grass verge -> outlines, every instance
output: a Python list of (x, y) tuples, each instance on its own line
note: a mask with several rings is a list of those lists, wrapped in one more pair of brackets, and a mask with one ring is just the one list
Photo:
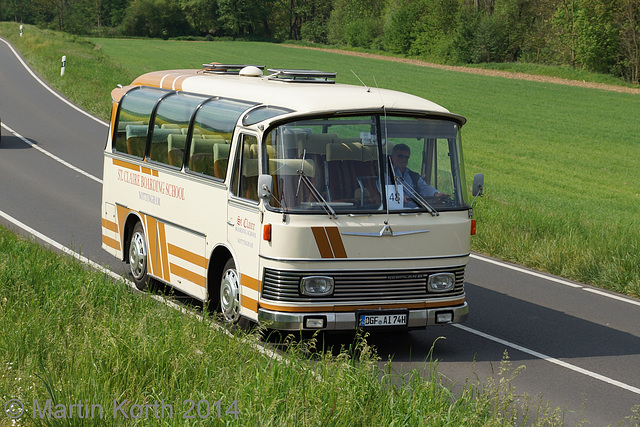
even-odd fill
[[(366, 83), (412, 93), (434, 101), (470, 119), (464, 129), (467, 177), (482, 171), (486, 177), (486, 196), (477, 203), (478, 234), (472, 241), (473, 250), (530, 267), (633, 296), (640, 296), (640, 195), (635, 164), (640, 155), (640, 137), (637, 131), (637, 113), (640, 109), (640, 96), (540, 82), (522, 81), (427, 68), (362, 57), (351, 57), (333, 53), (291, 48), (282, 45), (250, 42), (196, 42), (131, 39), (95, 39), (91, 42), (76, 37), (26, 26), (24, 38), (18, 37), (18, 24), (0, 22), (0, 33), (14, 43), (36, 70), (57, 89), (87, 110), (105, 119), (109, 116), (109, 91), (118, 83), (126, 84), (139, 74), (152, 70), (200, 67), (203, 62), (213, 61), (239, 63), (250, 61), (270, 66), (336, 70), (342, 83), (361, 84), (351, 71), (357, 71)], [(67, 55), (67, 70), (64, 78), (60, 77), (60, 57)]]
[(514, 370), (509, 368), (484, 385), (468, 383), (457, 397), (441, 383), (434, 364), (425, 364), (425, 371), (414, 370), (401, 376), (388, 367), (381, 371), (374, 351), (362, 337), (356, 337), (353, 345), (335, 355), (316, 351), (312, 340), (286, 346), (286, 360), (270, 358), (255, 350), (248, 342), (259, 340), (257, 335), (231, 335), (213, 327), (210, 319), (185, 315), (145, 295), (141, 295), (99, 273), (88, 270), (76, 260), (55, 254), (0, 227), (0, 329), (0, 404), (24, 405), (24, 414), (14, 421), (4, 413), (0, 413), (0, 425), (119, 425), (161, 423), (165, 425), (285, 425), (308, 426), (340, 425), (359, 426), (384, 425), (449, 425), (558, 424), (561, 416), (544, 406), (529, 409), (513, 392), (509, 382)]

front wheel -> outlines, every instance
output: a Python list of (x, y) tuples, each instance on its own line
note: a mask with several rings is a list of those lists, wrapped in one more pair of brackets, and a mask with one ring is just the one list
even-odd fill
[(143, 291), (147, 289), (149, 285), (150, 279), (148, 275), (148, 256), (145, 234), (141, 223), (137, 221), (132, 233), (129, 246), (129, 259), (128, 257), (132, 279), (135, 285), (139, 290)]
[(240, 281), (238, 272), (236, 269), (233, 259), (229, 259), (224, 267), (220, 285), (219, 300), (219, 307), (225, 323), (230, 324), (236, 324), (240, 318)]

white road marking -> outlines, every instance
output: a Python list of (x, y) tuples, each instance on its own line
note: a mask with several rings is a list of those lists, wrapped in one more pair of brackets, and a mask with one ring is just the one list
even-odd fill
[(570, 370), (607, 383), (614, 386), (631, 392), (640, 395), (640, 388), (635, 387), (594, 372), (587, 370), (553, 357), (547, 355), (521, 346), (479, 331), (461, 324), (453, 324), (452, 326), (465, 331), (489, 340), (525, 353), (543, 360), (557, 365)]
[(43, 149), (36, 144), (33, 143), (9, 127), (4, 123), (2, 123), (1, 126), (14, 135), (33, 148), (74, 171), (81, 174), (92, 180), (97, 182), (97, 183), (101, 184), (104, 182), (102, 180), (69, 163), (55, 155)]
[[(135, 286), (133, 282), (105, 267), (70, 249), (32, 228), (6, 213), (0, 210), (0, 216), (11, 223), (44, 242), (49, 246), (59, 250), (64, 253), (69, 255), (83, 263), (109, 276), (117, 281), (125, 283), (135, 291), (140, 292)], [(204, 321), (204, 317), (178, 304), (159, 295), (147, 294), (148, 296), (172, 308), (180, 311), (184, 314), (193, 316), (200, 321)], [(268, 357), (289, 363), (279, 354), (267, 348), (260, 346), (252, 341), (247, 339), (248, 344), (261, 353)], [(211, 325), (217, 330), (221, 331), (229, 336), (233, 336), (229, 331), (216, 323), (212, 322)]]
[(554, 277), (544, 273), (537, 272), (514, 265), (503, 262), (486, 257), (479, 254), (471, 254), (470, 258), (480, 261), (492, 264), (524, 274), (560, 284), (573, 288), (589, 292), (605, 297), (638, 306), (640, 306), (640, 300), (635, 299), (621, 295), (619, 295), (590, 287), (578, 283), (572, 282), (562, 278)]
[(60, 100), (72, 108), (91, 119), (107, 127), (109, 126), (107, 123), (83, 110), (69, 101), (54, 90), (38, 77), (25, 62), (19, 54), (9, 42), (4, 39), (0, 37), (0, 41), (4, 42), (10, 49), (19, 61), (23, 66), (27, 72), (29, 72), (33, 78), (52, 94)]
[[(640, 395), (640, 389), (552, 357), (476, 330), (460, 324), (454, 324), (453, 326), (465, 331), (523, 352), (549, 362)], [(525, 274), (586, 291), (609, 298), (640, 306), (640, 301), (586, 287), (572, 282), (505, 263), (475, 254), (470, 254), (471, 258), (503, 267)], [(0, 216), (50, 245), (99, 270), (118, 280), (125, 280), (129, 286), (135, 288), (134, 284), (108, 269), (69, 249), (42, 234), (0, 210)], [(36, 75), (31, 70), (9, 43), (0, 38), (4, 42), (6, 43), (28, 72), (44, 87), (63, 102), (95, 121), (108, 127), (107, 123), (91, 115), (73, 104), (53, 90)], [(39, 147), (17, 133), (2, 123), (3, 127), (37, 150), (75, 171), (101, 184), (102, 180), (72, 165), (60, 158)], [(186, 310), (175, 303), (158, 296), (153, 297), (177, 309)], [(272, 357), (282, 358), (280, 356), (263, 347), (260, 351)]]

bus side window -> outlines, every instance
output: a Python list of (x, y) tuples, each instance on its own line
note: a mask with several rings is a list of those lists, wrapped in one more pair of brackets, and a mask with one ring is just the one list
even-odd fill
[(154, 119), (154, 125), (152, 133), (149, 155), (150, 160), (178, 167), (182, 167), (182, 163), (189, 123), (193, 112), (206, 98), (199, 96), (189, 95), (181, 93), (176, 93), (162, 99), (159, 104)]
[(234, 163), (234, 167), (232, 176), (231, 189), (233, 195), (243, 198), (258, 201), (257, 190), (258, 170), (259, 172), (258, 164), (259, 160), (254, 154), (258, 151), (251, 146), (257, 146), (257, 137), (250, 135), (241, 135), (236, 148), (236, 155)]
[(114, 130), (113, 141), (112, 147), (113, 151), (127, 154), (141, 158), (145, 155), (145, 149), (149, 127), (149, 123), (153, 109), (159, 99), (165, 95), (167, 91), (157, 89), (139, 88), (130, 91), (124, 95), (120, 103), (120, 107)]

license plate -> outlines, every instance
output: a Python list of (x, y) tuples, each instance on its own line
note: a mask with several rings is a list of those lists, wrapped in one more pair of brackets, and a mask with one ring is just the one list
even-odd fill
[(408, 322), (408, 312), (382, 313), (359, 313), (359, 327), (374, 327), (397, 326), (407, 326)]

